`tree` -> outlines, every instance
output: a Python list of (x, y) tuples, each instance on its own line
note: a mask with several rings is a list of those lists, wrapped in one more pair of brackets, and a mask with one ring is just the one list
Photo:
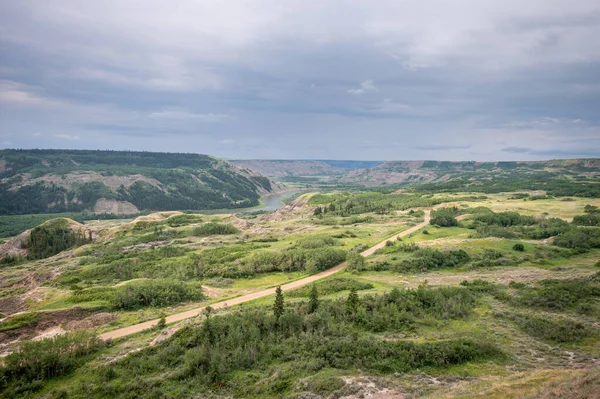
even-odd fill
[(276, 295), (274, 304), (273, 308), (273, 312), (276, 319), (277, 321), (280, 318), (284, 311), (284, 300), (283, 293), (280, 286), (279, 285), (276, 289)]
[(523, 252), (525, 249), (524, 245), (520, 243), (516, 243), (513, 247), (512, 249), (515, 251)]
[(202, 312), (202, 314), (204, 314), (207, 320), (208, 318), (209, 320), (211, 313), (212, 315), (213, 308), (211, 306), (207, 306)]
[(313, 313), (317, 310), (319, 305), (318, 292), (316, 285), (314, 282), (310, 293), (309, 306), (309, 313)]
[(357, 292), (355, 288), (352, 288), (348, 296), (346, 303), (349, 309), (355, 311), (359, 303), (359, 298)]
[(157, 324), (157, 328), (160, 330), (164, 329), (166, 326), (166, 319), (164, 315), (159, 319), (159, 320)]
[(365, 269), (366, 265), (365, 258), (361, 255), (359, 253), (351, 252), (347, 254), (347, 260), (348, 270), (353, 271), (353, 270), (360, 271)]
[(584, 212), (589, 214), (600, 213), (600, 209), (596, 206), (590, 205), (589, 204), (584, 207)]

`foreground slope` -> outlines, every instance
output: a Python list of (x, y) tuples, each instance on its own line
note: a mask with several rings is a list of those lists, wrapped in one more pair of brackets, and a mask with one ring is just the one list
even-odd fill
[(268, 178), (250, 170), (237, 168), (226, 162), (206, 155), (116, 151), (58, 150), (0, 150), (0, 214), (17, 214), (91, 211), (99, 213), (132, 214), (144, 210), (201, 209), (237, 208), (256, 206), (261, 195), (278, 190), (278, 186), (273, 184)]

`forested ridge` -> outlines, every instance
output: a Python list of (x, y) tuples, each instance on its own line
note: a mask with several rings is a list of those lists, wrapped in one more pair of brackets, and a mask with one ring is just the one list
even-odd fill
[(271, 180), (252, 172), (236, 168), (224, 161), (205, 155), (198, 154), (81, 150), (0, 150), (0, 214), (15, 214), (77, 212), (93, 210), (98, 200), (102, 198), (112, 201), (127, 202), (139, 210), (159, 210), (241, 208), (257, 205), (261, 194), (272, 191)]

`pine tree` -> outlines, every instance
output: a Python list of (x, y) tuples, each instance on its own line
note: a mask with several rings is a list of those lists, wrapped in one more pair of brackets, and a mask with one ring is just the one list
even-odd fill
[(276, 289), (276, 296), (273, 308), (274, 315), (277, 321), (280, 318), (284, 311), (284, 299), (282, 291), (280, 286), (279, 285)]
[(359, 302), (359, 298), (357, 292), (355, 288), (352, 288), (348, 296), (347, 301), (346, 303), (349, 308), (355, 311), (357, 307)]
[(309, 313), (313, 313), (318, 309), (319, 305), (318, 293), (316, 285), (314, 282), (310, 293), (309, 306)]

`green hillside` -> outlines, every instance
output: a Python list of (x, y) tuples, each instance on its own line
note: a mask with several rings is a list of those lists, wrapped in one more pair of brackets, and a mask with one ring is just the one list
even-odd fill
[(206, 155), (190, 154), (116, 151), (66, 150), (0, 150), (0, 214), (8, 215), (13, 214), (48, 213), (92, 211), (111, 213), (135, 213), (146, 210), (203, 209), (240, 208), (257, 205), (260, 196), (273, 190), (269, 179), (254, 172), (237, 168), (224, 161)]

